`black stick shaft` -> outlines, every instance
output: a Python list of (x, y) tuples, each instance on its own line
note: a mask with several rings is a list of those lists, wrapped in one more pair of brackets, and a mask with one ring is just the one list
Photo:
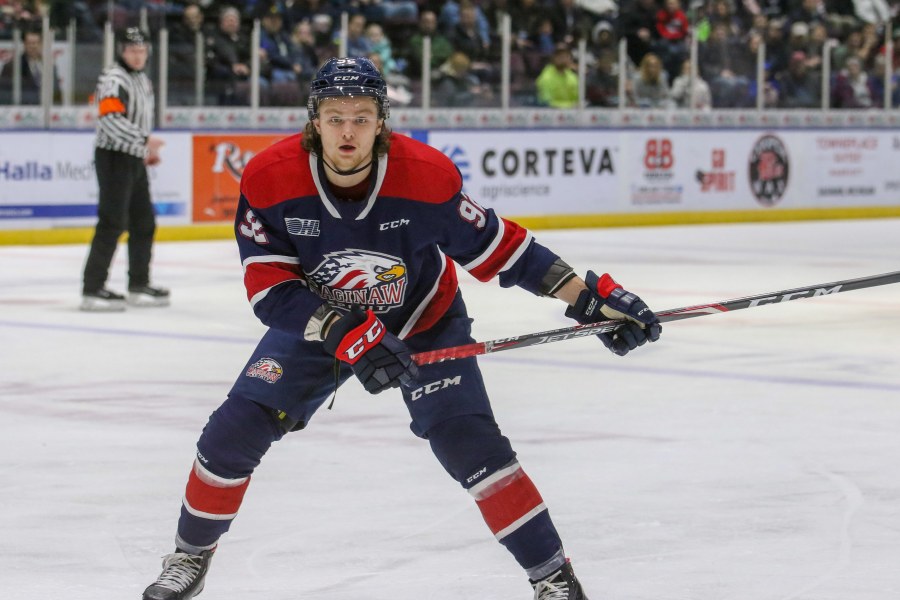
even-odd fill
[[(803, 298), (817, 297), (900, 282), (900, 270), (879, 275), (820, 284), (711, 303), (668, 310), (656, 313), (661, 323), (667, 322), (791, 301)], [(419, 365), (492, 353), (500, 351), (560, 341), (615, 331), (624, 324), (622, 320), (609, 320), (586, 325), (577, 325), (559, 329), (464, 345), (413, 354), (411, 359)]]

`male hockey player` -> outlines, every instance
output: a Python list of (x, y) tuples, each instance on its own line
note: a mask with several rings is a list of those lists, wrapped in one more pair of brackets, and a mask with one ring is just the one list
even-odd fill
[[(417, 367), (410, 353), (472, 342), (469, 317), (457, 286), (455, 262), (483, 282), (498, 276), (501, 286), (519, 286), (535, 294), (560, 298), (570, 305), (565, 314), (582, 323), (626, 317), (629, 324), (619, 333), (599, 336), (608, 349), (620, 355), (660, 336), (661, 327), (655, 315), (637, 296), (622, 289), (610, 276), (588, 273), (584, 282), (554, 253), (537, 243), (528, 231), (482, 207), (463, 193), (460, 173), (449, 159), (429, 146), (390, 132), (385, 123), (390, 113), (383, 78), (367, 58), (330, 59), (313, 78), (308, 105), (309, 121), (302, 135), (291, 136), (257, 155), (244, 170), (236, 228), (248, 298), (257, 316), (269, 327), (224, 403), (212, 415), (199, 440), (178, 523), (175, 552), (164, 558), (162, 574), (144, 591), (143, 600), (186, 600), (201, 592), (213, 553), (238, 511), (252, 473), (272, 444), (288, 432), (302, 430), (336, 387), (354, 374), (371, 394), (399, 386), (412, 420), (411, 431), (427, 440), (440, 463), (472, 496), (491, 531), (525, 570), (538, 600), (587, 600), (542, 499), (495, 421), (475, 357)], [(457, 383), (437, 390), (427, 384), (449, 380)]]

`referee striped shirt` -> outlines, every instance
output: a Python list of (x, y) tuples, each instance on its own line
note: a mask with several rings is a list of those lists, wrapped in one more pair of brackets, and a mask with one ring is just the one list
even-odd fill
[(99, 112), (95, 147), (126, 153), (141, 158), (147, 157), (146, 143), (153, 126), (154, 99), (151, 81), (143, 71), (133, 71), (116, 62), (101, 73), (98, 83), (96, 96)]

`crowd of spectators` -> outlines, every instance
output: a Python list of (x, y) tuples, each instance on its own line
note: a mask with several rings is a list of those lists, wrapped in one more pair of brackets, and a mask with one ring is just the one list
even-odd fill
[[(831, 108), (860, 108), (884, 106), (886, 60), (891, 59), (892, 106), (900, 105), (900, 27), (892, 28), (900, 10), (900, 0), (147, 0), (0, 0), (0, 42), (16, 27), (26, 28), (46, 13), (60, 30), (74, 18), (80, 42), (100, 42), (105, 21), (118, 28), (132, 24), (142, 9), (152, 31), (166, 26), (170, 33), (170, 104), (193, 104), (197, 41), (203, 54), (206, 104), (237, 105), (249, 103), (251, 64), (257, 57), (260, 65), (260, 102), (264, 105), (303, 105), (310, 77), (324, 60), (338, 54), (344, 41), (347, 55), (369, 56), (383, 68), (394, 106), (417, 106), (421, 100), (423, 67), (432, 84), (431, 106), (468, 107), (499, 106), (502, 15), (510, 15), (512, 39), (511, 68), (512, 106), (575, 107), (578, 102), (579, 78), (575, 53), (581, 40), (587, 45), (586, 98), (589, 106), (735, 108), (756, 106), (758, 94), (766, 107), (815, 108), (822, 106), (822, 77), (830, 73)], [(757, 49), (765, 45), (764, 82), (757, 82)], [(255, 50), (250, 43), (253, 20), (261, 23), (261, 41)], [(692, 38), (698, 42), (698, 68), (693, 71), (689, 61)], [(625, 70), (620, 73), (619, 40), (627, 42)], [(430, 64), (423, 65), (423, 39), (431, 38)], [(346, 40), (341, 37), (341, 13), (349, 14)], [(886, 56), (887, 37), (896, 38), (893, 57)], [(829, 52), (831, 71), (824, 69), (823, 52)]]

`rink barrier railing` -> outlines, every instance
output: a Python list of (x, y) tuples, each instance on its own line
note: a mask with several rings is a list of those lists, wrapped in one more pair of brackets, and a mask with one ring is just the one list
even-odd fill
[[(876, 206), (870, 207), (789, 209), (769, 212), (753, 211), (710, 211), (606, 214), (533, 216), (515, 217), (515, 221), (527, 228), (535, 230), (552, 229), (601, 228), (682, 225), (775, 222), (887, 218), (900, 218), (900, 206)], [(0, 245), (30, 245), (85, 244), (90, 242), (94, 232), (93, 228), (83, 227), (22, 230), (0, 230)], [(234, 225), (227, 223), (158, 226), (155, 238), (158, 242), (181, 241), (202, 241), (234, 239)]]
[[(658, 110), (585, 108), (565, 110), (553, 109), (404, 109), (392, 109), (389, 124), (394, 130), (413, 129), (489, 129), (618, 128), (622, 129), (661, 128), (765, 128), (769, 129), (858, 128), (900, 128), (900, 110), (780, 110), (720, 109), (704, 111), (682, 109)], [(307, 120), (306, 108), (189, 107), (167, 109), (161, 116), (157, 127), (162, 130), (247, 131), (301, 131)], [(49, 109), (49, 130), (93, 130), (96, 126), (96, 106), (57, 106)], [(45, 111), (40, 106), (0, 106), (0, 130), (44, 130)]]

